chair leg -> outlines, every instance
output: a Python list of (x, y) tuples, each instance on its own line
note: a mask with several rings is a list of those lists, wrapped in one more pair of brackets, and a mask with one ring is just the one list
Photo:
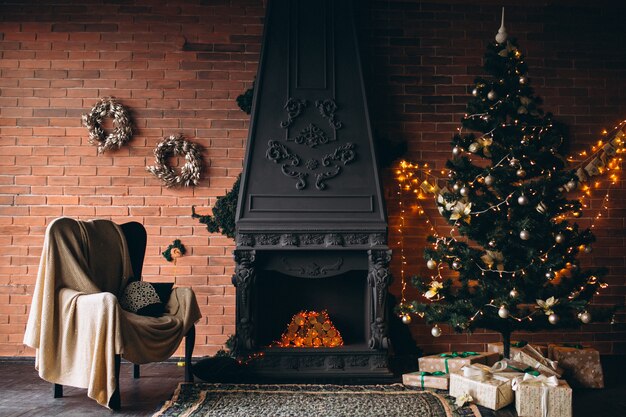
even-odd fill
[(133, 364), (133, 377), (136, 379), (140, 378), (140, 365), (136, 364)]
[(63, 385), (57, 384), (53, 384), (54, 386), (54, 398), (62, 398), (63, 396)]
[(113, 410), (118, 410), (121, 408), (120, 387), (119, 378), (120, 372), (120, 368), (121, 356), (117, 354), (115, 356), (115, 376), (116, 388), (114, 392), (109, 401), (109, 407)]
[(186, 335), (185, 340), (185, 382), (194, 382), (194, 379), (191, 367), (191, 359), (193, 352), (195, 344), (195, 325), (192, 326)]

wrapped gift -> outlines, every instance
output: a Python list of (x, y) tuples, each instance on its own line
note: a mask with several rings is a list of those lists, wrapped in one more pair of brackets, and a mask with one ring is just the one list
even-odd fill
[(427, 356), (418, 358), (420, 371), (429, 372), (441, 371), (447, 373), (458, 371), (464, 366), (476, 363), (491, 365), (498, 361), (499, 357), (499, 354), (492, 352), (447, 352), (440, 354)]
[(560, 367), (565, 370), (569, 382), (573, 386), (592, 388), (604, 388), (603, 370), (601, 365), (599, 352), (595, 349), (589, 347), (585, 348), (580, 345), (563, 345), (549, 344), (549, 357), (558, 362)]
[[(502, 355), (504, 351), (503, 345), (502, 341), (497, 343), (487, 343), (487, 351), (492, 352), (497, 352)], [(529, 344), (528, 342), (521, 340), (523, 341), (511, 341), (510, 346), (510, 356), (521, 348)], [(534, 349), (541, 353), (544, 357), (548, 357), (548, 347), (545, 345), (530, 344)]]
[(474, 402), (479, 405), (495, 410), (500, 409), (510, 404), (514, 401), (514, 394), (512, 390), (512, 380), (517, 377), (521, 377), (522, 374), (517, 372), (495, 371), (487, 366), (480, 364), (474, 364), (463, 367), (462, 373), (454, 373), (450, 374), (450, 395), (454, 397), (458, 397), (468, 394), (472, 397)]
[(402, 381), (404, 385), (419, 387), (423, 389), (426, 388), (433, 388), (447, 390), (449, 386), (449, 374), (440, 371), (430, 372), (422, 372), (415, 372), (403, 374)]
[(549, 376), (556, 376), (558, 379), (563, 374), (563, 370), (558, 365), (557, 361), (550, 360), (545, 357), (531, 345), (526, 345), (520, 348), (511, 354), (511, 359), (536, 369), (538, 371)]
[(567, 382), (563, 380), (559, 380), (554, 376), (549, 377), (544, 375), (534, 376), (528, 374), (524, 374), (523, 378), (515, 379), (512, 384), (515, 395), (515, 405), (518, 417), (572, 417), (572, 391)]

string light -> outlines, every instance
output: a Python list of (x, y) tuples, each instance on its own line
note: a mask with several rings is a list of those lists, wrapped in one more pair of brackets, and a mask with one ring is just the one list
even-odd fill
[[(454, 227), (459, 225), (457, 220), (450, 231), (450, 238), (441, 238), (419, 201), (426, 198), (423, 191), (433, 194), (435, 199), (441, 194), (440, 183), (442, 179), (434, 175), (426, 163), (422, 165), (402, 161), (396, 171), (398, 184), (398, 202), (400, 214), (400, 224), (398, 229), (401, 264), (401, 305), (413, 312), (413, 306), (406, 304), (406, 284), (405, 270), (407, 263), (404, 247), (405, 239), (404, 232), (406, 225), (406, 197), (410, 195), (419, 217), (423, 218), (431, 233), (436, 239), (433, 245), (436, 250), (439, 245), (451, 246), (458, 239), (454, 235)], [(567, 160), (577, 172), (588, 167), (588, 164), (603, 156), (603, 166), (596, 166), (598, 175), (608, 174), (609, 183), (600, 208), (589, 227), (594, 228), (596, 223), (602, 216), (602, 212), (609, 209), (610, 191), (619, 180), (619, 174), (622, 170), (623, 159), (621, 155), (626, 152), (626, 119), (613, 129), (610, 135), (604, 129), (603, 134), (608, 136), (607, 142), (600, 140), (588, 151), (578, 153), (582, 160), (577, 160), (569, 156)], [(483, 276), (487, 273), (497, 273), (501, 278), (503, 274), (511, 274), (515, 279), (516, 273), (524, 277), (526, 270), (535, 262), (534, 258), (529, 265), (516, 270), (508, 270), (486, 269), (476, 263)], [(579, 201), (584, 208), (590, 207), (584, 200), (592, 198), (592, 190), (600, 187), (602, 182), (597, 181), (581, 186), (582, 194)], [(576, 298), (585, 288), (587, 284), (602, 288), (606, 288), (607, 284), (597, 281), (597, 277), (592, 277), (578, 290), (567, 296), (570, 300)], [(502, 201), (486, 209), (469, 213), (473, 215), (479, 215), (491, 210), (499, 210), (501, 205), (508, 204), (513, 192)], [(540, 137), (548, 130), (543, 127), (526, 127), (525, 135)], [(471, 316), (468, 323), (483, 315), (485, 307), (501, 308), (492, 301), (478, 310)], [(507, 316), (519, 322), (526, 320), (532, 321), (534, 315), (541, 310), (535, 310), (524, 316)], [(539, 260), (543, 263), (547, 262), (549, 253), (557, 246), (556, 244), (540, 255)], [(444, 262), (438, 262), (435, 280), (444, 280), (441, 274)], [(491, 168), (492, 169), (514, 159), (509, 153)], [(485, 176), (480, 174), (467, 184), (471, 186), (477, 181), (481, 181)], [(492, 135), (495, 128), (476, 139), (478, 141)], [(615, 147), (615, 152), (608, 155), (608, 143)], [(429, 300), (436, 302), (444, 298), (437, 294)], [(483, 117), (487, 114), (466, 115), (465, 118)], [(455, 259), (453, 255), (444, 255), (448, 261)], [(560, 220), (566, 219), (563, 214), (554, 218)], [(575, 248), (570, 247), (566, 252), (570, 255)], [(555, 278), (559, 276), (558, 270), (554, 272)], [(446, 174), (445, 170), (439, 171), (442, 176)], [(564, 271), (571, 266), (569, 262)], [(460, 134), (463, 128), (458, 128)], [(583, 178), (578, 179), (583, 184)], [(551, 176), (549, 170), (546, 175)]]

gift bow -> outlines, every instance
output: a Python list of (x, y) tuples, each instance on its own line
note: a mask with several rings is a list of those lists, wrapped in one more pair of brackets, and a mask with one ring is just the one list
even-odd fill
[(422, 371), (421, 373), (420, 371), (420, 376), (421, 388), (424, 389), (424, 382), (425, 376), (441, 376), (446, 375), (446, 373), (441, 371), (428, 372)]
[[(507, 372), (507, 368), (518, 372), (524, 372), (513, 366), (505, 359), (502, 360), (497, 362), (491, 367), (487, 367), (486, 365), (474, 365), (476, 364), (467, 365), (462, 368), (463, 372), (463, 376), (468, 378), (477, 379), (483, 382), (488, 376), (499, 373)], [(531, 367), (530, 371), (534, 371)]]
[(455, 352), (457, 351), (450, 353), (445, 353), (438, 355), (441, 357), (445, 358), (444, 365), (445, 363), (445, 372), (449, 374), (448, 361), (451, 358), (466, 358), (469, 356), (475, 356), (479, 355), (479, 353), (470, 351), (460, 352)]
[(541, 386), (542, 390), (541, 405), (542, 417), (547, 417), (548, 413), (548, 401), (549, 389), (559, 385), (558, 379), (554, 376), (548, 377), (544, 375), (534, 376), (525, 372), (524, 376), (513, 379), (512, 384), (512, 388), (514, 391), (518, 391), (521, 384), (525, 383), (525, 384)]
[(526, 345), (524, 348), (532, 353), (533, 359), (537, 360), (536, 364), (535, 364), (534, 368), (538, 368), (542, 365), (547, 366), (551, 368), (555, 371), (559, 370), (558, 369), (558, 362), (545, 358), (540, 352), (530, 345)]

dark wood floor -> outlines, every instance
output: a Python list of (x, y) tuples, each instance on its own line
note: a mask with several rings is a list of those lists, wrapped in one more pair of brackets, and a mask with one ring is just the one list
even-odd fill
[[(118, 412), (112, 412), (88, 398), (84, 389), (65, 387), (63, 398), (54, 399), (52, 395), (52, 385), (40, 379), (37, 374), (32, 360), (0, 359), (0, 416), (22, 417), (29, 416), (62, 416), (66, 417), (91, 416), (126, 416), (149, 416), (156, 412), (164, 402), (170, 398), (178, 383), (183, 380), (183, 368), (171, 362), (143, 365), (141, 369), (141, 379), (132, 379), (132, 365), (122, 362), (121, 378), (122, 410)], [(616, 357), (603, 358), (607, 388), (600, 390), (574, 390), (573, 417), (626, 417), (626, 377), (618, 377), (626, 368), (624, 358)], [(495, 413), (488, 410), (483, 410), (483, 417), (517, 417), (514, 408), (510, 406)]]

